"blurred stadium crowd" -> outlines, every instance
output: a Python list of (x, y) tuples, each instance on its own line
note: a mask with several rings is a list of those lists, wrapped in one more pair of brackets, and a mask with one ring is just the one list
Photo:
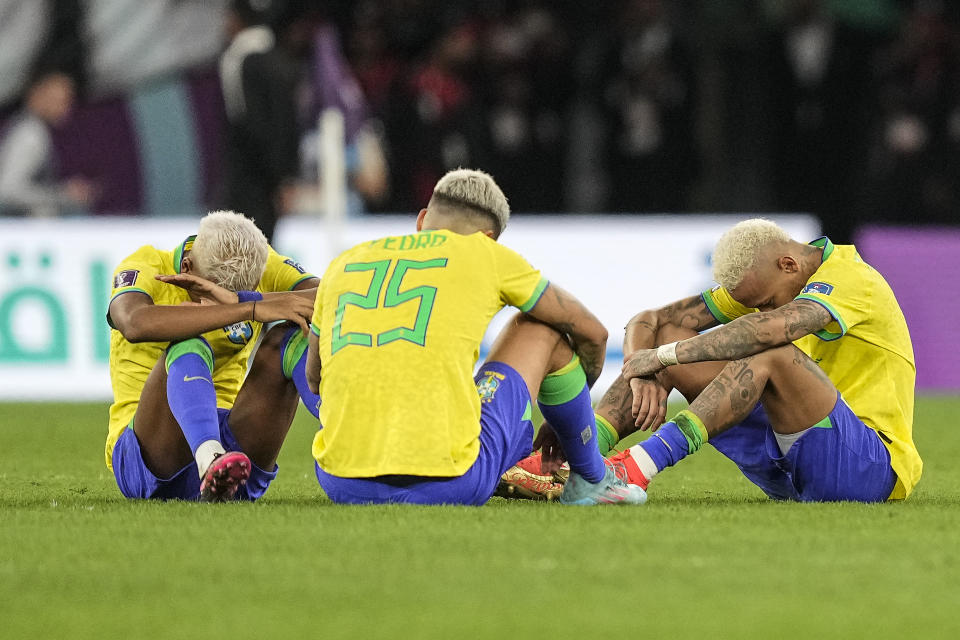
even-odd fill
[[(833, 240), (846, 243), (861, 222), (957, 223), (960, 217), (960, 6), (940, 0), (612, 0), (601, 2), (542, 0), (240, 0), (0, 0), (0, 208), (8, 215), (53, 214), (76, 210), (100, 213), (183, 214), (248, 198), (282, 212), (314, 207), (316, 120), (323, 107), (337, 106), (345, 112), (348, 171), (354, 212), (409, 211), (424, 204), (436, 180), (452, 166), (481, 167), (494, 175), (518, 212), (572, 212), (796, 211), (817, 213)], [(272, 101), (253, 126), (266, 127), (238, 142), (236, 110), (254, 112), (254, 93), (234, 97), (238, 60), (251, 53), (268, 55), (261, 78)], [(234, 193), (244, 180), (244, 157), (271, 178), (261, 192)], [(263, 21), (276, 37), (235, 37)], [(47, 194), (23, 195), (27, 180)]]

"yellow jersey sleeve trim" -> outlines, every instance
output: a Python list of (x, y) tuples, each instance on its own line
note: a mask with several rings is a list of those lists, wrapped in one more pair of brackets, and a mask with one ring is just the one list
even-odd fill
[(535, 306), (543, 294), (550, 282), (545, 278), (541, 278), (530, 297), (524, 304), (518, 307), (523, 312), (528, 312)]
[(830, 341), (838, 339), (847, 333), (848, 328), (839, 312), (823, 299), (807, 294), (800, 294), (796, 299), (808, 300), (821, 305), (827, 310), (841, 328), (841, 333), (836, 333), (823, 329), (813, 332), (817, 337), (825, 341)]
[(709, 289), (701, 293), (701, 298), (710, 312), (719, 323), (726, 324), (732, 321), (732, 319), (722, 312), (717, 305), (713, 297), (713, 291)]
[(319, 337), (320, 335), (320, 330), (318, 326), (315, 323), (311, 322), (310, 326), (311, 330), (315, 335)]

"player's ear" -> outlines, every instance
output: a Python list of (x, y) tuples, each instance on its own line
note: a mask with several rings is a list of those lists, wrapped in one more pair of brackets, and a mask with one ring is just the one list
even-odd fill
[(422, 231), (424, 219), (427, 213), (427, 209), (423, 207), (420, 211), (417, 218), (416, 227), (417, 232)]
[(186, 255), (181, 261), (180, 269), (180, 273), (192, 273), (194, 266), (190, 257)]
[(785, 256), (781, 256), (778, 260), (778, 266), (780, 270), (786, 273), (795, 273), (800, 270), (800, 266), (796, 259), (793, 256), (787, 255)]

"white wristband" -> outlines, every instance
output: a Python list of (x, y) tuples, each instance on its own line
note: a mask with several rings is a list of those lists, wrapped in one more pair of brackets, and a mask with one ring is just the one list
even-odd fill
[(662, 345), (657, 348), (657, 356), (661, 364), (665, 367), (678, 364), (678, 361), (676, 351), (678, 342), (674, 342)]

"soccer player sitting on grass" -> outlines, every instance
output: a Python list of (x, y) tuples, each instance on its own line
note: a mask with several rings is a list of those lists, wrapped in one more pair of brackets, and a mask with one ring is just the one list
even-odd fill
[[(324, 399), (320, 412), (322, 426), (312, 445), (319, 484), (334, 502), (345, 503), (483, 504), (491, 497), (502, 473), (530, 452), (533, 438), (531, 398), (537, 398), (544, 415), (553, 423), (573, 470), (560, 500), (573, 504), (639, 503), (646, 499), (643, 490), (619, 480), (599, 454), (589, 388), (602, 370), (607, 331), (577, 299), (545, 279), (517, 253), (495, 242), (510, 218), (507, 200), (490, 175), (474, 170), (456, 170), (445, 175), (437, 184), (427, 207), (419, 212), (415, 234), (371, 240), (346, 251), (329, 265), (318, 290), (306, 369), (311, 388)], [(496, 340), (486, 361), (473, 376), (481, 340), (492, 316), (507, 304), (521, 309)]]
[[(908, 497), (920, 477), (923, 465), (912, 439), (915, 368), (908, 328), (893, 292), (880, 274), (862, 260), (853, 245), (837, 246), (824, 237), (806, 245), (795, 241), (771, 221), (756, 219), (739, 223), (719, 239), (714, 254), (714, 277), (720, 287), (635, 316), (627, 326), (623, 372), (597, 407), (601, 447), (606, 454), (619, 438), (638, 429), (656, 428), (664, 418), (668, 390), (675, 388), (691, 401), (689, 408), (655, 431), (649, 439), (610, 458), (620, 474), (643, 487), (660, 472), (698, 450), (706, 441), (737, 464), (747, 478), (775, 500), (877, 502)], [(541, 480), (557, 463), (549, 443), (542, 459), (532, 455), (511, 472)], [(722, 323), (714, 332), (698, 333)]]
[[(252, 221), (237, 213), (213, 212), (202, 219), (197, 233), (169, 252), (145, 245), (122, 261), (114, 273), (113, 290), (107, 318), (111, 328), (110, 368), (114, 399), (111, 409), (105, 459), (125, 497), (221, 501), (237, 498), (254, 500), (263, 494), (276, 474), (276, 458), (293, 418), (300, 389), (308, 395), (303, 369), (307, 325), (318, 280), (293, 261), (277, 254)], [(275, 325), (264, 335), (246, 379), (248, 359), (264, 323), (284, 320), (293, 321)], [(304, 401), (315, 414), (318, 398), (304, 394)]]

